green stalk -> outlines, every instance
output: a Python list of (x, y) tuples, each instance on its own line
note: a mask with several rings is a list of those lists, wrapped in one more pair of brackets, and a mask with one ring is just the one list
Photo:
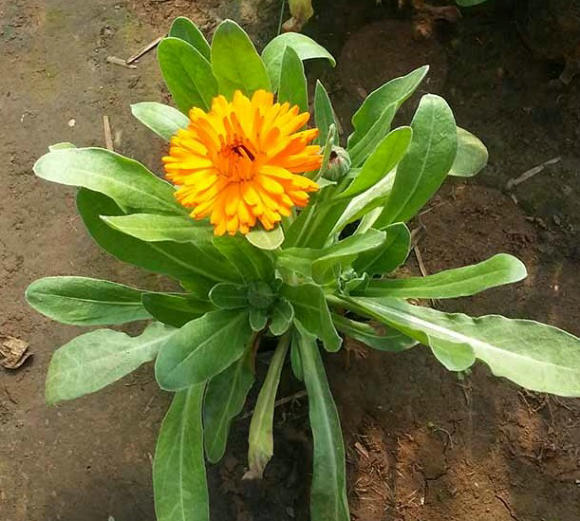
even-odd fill
[(273, 356), (264, 382), (260, 391), (250, 425), (248, 459), (249, 469), (245, 477), (253, 479), (261, 479), (265, 468), (273, 454), (273, 420), (276, 396), (283, 366), (290, 343), (290, 334), (288, 333), (281, 337)]

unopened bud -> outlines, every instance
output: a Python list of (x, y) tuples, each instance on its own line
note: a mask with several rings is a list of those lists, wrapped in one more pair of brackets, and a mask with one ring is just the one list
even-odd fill
[(351, 160), (349, 154), (344, 148), (334, 145), (330, 154), (328, 166), (323, 176), (324, 177), (332, 181), (339, 181), (349, 172), (351, 165)]

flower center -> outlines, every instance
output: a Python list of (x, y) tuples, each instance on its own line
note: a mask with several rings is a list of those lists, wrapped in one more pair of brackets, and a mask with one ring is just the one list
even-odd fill
[(229, 143), (224, 143), (218, 155), (219, 159), (217, 163), (219, 173), (233, 181), (243, 181), (252, 179), (256, 173), (258, 154), (253, 145), (245, 140), (238, 139)]

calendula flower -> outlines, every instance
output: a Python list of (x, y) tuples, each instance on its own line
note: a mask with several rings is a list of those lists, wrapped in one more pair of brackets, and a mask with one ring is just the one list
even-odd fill
[(272, 93), (258, 89), (250, 99), (237, 90), (231, 102), (221, 95), (214, 98), (209, 113), (194, 107), (190, 112), (190, 123), (187, 129), (181, 129), (172, 137), (169, 155), (163, 158), (167, 178), (177, 186), (176, 197), (184, 207), (192, 208), (191, 216), (197, 220), (209, 216), (216, 235), (246, 233), (259, 221), (266, 230), (273, 229), (283, 216), (289, 216), (293, 206), (303, 207), (308, 204), (309, 193), (319, 189), (316, 183), (300, 174), (318, 169), (322, 162), (319, 145), (309, 145), (318, 136), (318, 128), (301, 130), (309, 120), (309, 113), (301, 113), (298, 106), (276, 103)]

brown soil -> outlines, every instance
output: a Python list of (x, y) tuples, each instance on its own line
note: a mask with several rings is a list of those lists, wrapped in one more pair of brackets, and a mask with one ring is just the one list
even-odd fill
[[(226, 15), (240, 20), (261, 43), (275, 32), (277, 1), (101, 0), (0, 0), (0, 103), (3, 119), (0, 159), (4, 167), (0, 189), (0, 293), (2, 297), (0, 332), (29, 341), (34, 358), (18, 371), (0, 373), (0, 520), (5, 521), (106, 521), (110, 514), (118, 521), (153, 521), (150, 466), (157, 430), (170, 396), (158, 391), (149, 366), (98, 394), (49, 409), (43, 402), (43, 384), (51, 351), (82, 331), (53, 323), (27, 308), (22, 295), (28, 283), (41, 276), (78, 273), (157, 289), (163, 281), (117, 262), (93, 246), (75, 213), (73, 190), (40, 182), (31, 173), (32, 162), (53, 142), (103, 145), (102, 115), (111, 116), (116, 149), (158, 170), (162, 143), (131, 119), (128, 107), (133, 101), (162, 99), (161, 81), (152, 52), (140, 60), (135, 71), (105, 63), (108, 55), (126, 57), (167, 30), (170, 19), (177, 14), (190, 15), (208, 32)], [(365, 521), (401, 520), (578, 521), (580, 509), (580, 402), (525, 392), (494, 377), (481, 365), (462, 377), (446, 372), (424, 348), (397, 355), (357, 350), (327, 357), (328, 371), (342, 419), (348, 456), (349, 496), (354, 519)], [(516, 254), (529, 266), (530, 277), (521, 285), (493, 290), (469, 299), (433, 303), (439, 308), (478, 315), (495, 312), (550, 322), (577, 334), (580, 287), (578, 227), (580, 80), (565, 89), (553, 90), (549, 81), (557, 77), (562, 64), (539, 61), (521, 42), (509, 11), (492, 6), (468, 12), (458, 27), (442, 26), (442, 41), (416, 43), (447, 62), (447, 76), (438, 69), (431, 73), (442, 80), (438, 88), (453, 106), (459, 124), (482, 136), (490, 150), (490, 166), (473, 182), (450, 181), (414, 226), (423, 226), (419, 247), (429, 272), (479, 261), (500, 251)], [(213, 520), (306, 520), (310, 450), (306, 401), (298, 400), (277, 410), (275, 455), (262, 482), (243, 482), (248, 419), (236, 421), (224, 462), (209, 469)], [(416, 66), (416, 48), (409, 39), (404, 48), (379, 46), (379, 36), (394, 24), (377, 20), (398, 15), (390, 4), (379, 8), (372, 2), (326, 2), (318, 7), (319, 16), (306, 28), (339, 55), (366, 56), (365, 61), (341, 65), (337, 75), (323, 73), (348, 133), (348, 114), (360, 101), (359, 88), (368, 92), (389, 77)], [(507, 194), (504, 189), (507, 180), (555, 156), (561, 160)], [(288, 374), (280, 394), (287, 395), (300, 389)], [(310, 65), (311, 73), (323, 71), (323, 64)]]

